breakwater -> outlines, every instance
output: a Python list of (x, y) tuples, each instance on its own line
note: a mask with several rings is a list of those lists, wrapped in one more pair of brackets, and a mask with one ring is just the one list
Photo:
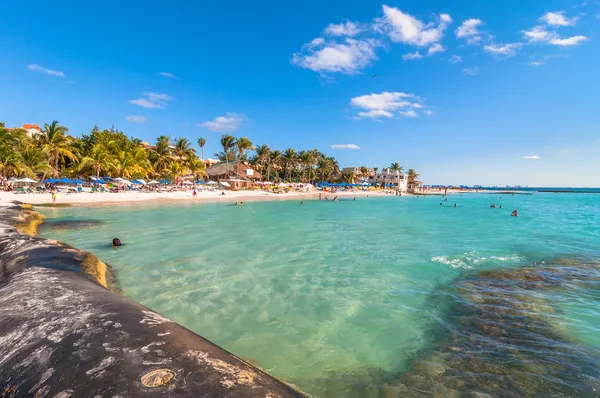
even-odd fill
[(11, 208), (0, 208), (0, 389), (5, 397), (46, 396), (181, 396), (300, 397), (304, 394), (179, 325), (109, 289), (114, 284), (109, 268), (93, 255), (56, 241), (29, 236), (18, 232), (35, 233), (35, 225), (41, 221), (31, 209), (15, 206)]

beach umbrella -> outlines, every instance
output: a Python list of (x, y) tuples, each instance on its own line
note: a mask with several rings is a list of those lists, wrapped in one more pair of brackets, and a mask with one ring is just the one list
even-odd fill
[(210, 181), (206, 183), (208, 184), (206, 185), (215, 185), (218, 183), (214, 181)]
[(28, 183), (36, 183), (37, 181), (30, 178), (24, 178), (20, 180), (16, 180), (19, 182)]
[(107, 182), (102, 179), (97, 179), (93, 181), (93, 184), (103, 184)]
[(161, 182), (154, 180), (149, 181), (147, 184), (149, 185), (153, 185), (158, 184)]
[(139, 180), (136, 179), (132, 181), (132, 184), (140, 185), (144, 185), (144, 183)]
[(190, 185), (194, 184), (190, 181), (186, 181), (188, 180), (184, 181), (183, 182), (182, 184), (186, 185)]
[(64, 177), (66, 178), (59, 179), (57, 182), (64, 183), (68, 183), (66, 184), (73, 183), (73, 181), (68, 178)]
[(79, 184), (83, 184), (86, 182), (79, 179), (76, 179), (72, 181), (72, 183)]
[(167, 179), (164, 179), (160, 180), (160, 183), (165, 184), (170, 184), (170, 181), (166, 180)]
[(49, 179), (44, 182), (47, 183), (55, 183), (59, 181), (59, 180), (52, 178)]
[(195, 184), (205, 184), (205, 182), (201, 180), (199, 180), (195, 182), (197, 183)]

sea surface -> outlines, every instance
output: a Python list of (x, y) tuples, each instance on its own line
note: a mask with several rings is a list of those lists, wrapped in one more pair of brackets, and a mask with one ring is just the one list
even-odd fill
[[(423, 197), (377, 197), (324, 201), (295, 201), (247, 202), (244, 206), (216, 203), (135, 204), (41, 209), (48, 218), (39, 235), (57, 239), (93, 253), (113, 268), (124, 294), (311, 394), (318, 397), (447, 396), (458, 390), (509, 396), (595, 396), (600, 366), (600, 195), (536, 193), (532, 195), (471, 194)], [(118, 237), (126, 245), (112, 249), (112, 238)], [(509, 216), (517, 208), (520, 217)], [(503, 208), (489, 208), (492, 202)]]

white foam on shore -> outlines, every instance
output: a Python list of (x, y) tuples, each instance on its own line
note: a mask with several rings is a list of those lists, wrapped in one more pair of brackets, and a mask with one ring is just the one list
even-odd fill
[(503, 263), (508, 262), (517, 263), (521, 261), (521, 257), (516, 254), (510, 254), (503, 256), (480, 256), (477, 252), (473, 251), (458, 255), (448, 256), (436, 256), (431, 258), (431, 261), (434, 262), (450, 266), (454, 269), (471, 269), (483, 263), (489, 263), (496, 264), (500, 262)]

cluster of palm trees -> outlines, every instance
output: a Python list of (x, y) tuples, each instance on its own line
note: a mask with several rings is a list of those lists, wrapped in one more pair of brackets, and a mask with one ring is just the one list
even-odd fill
[[(69, 135), (67, 128), (54, 121), (45, 125), (39, 134), (30, 135), (23, 129), (8, 129), (0, 122), (0, 177), (21, 177), (40, 178), (66, 176), (70, 177), (103, 176), (107, 175), (129, 179), (154, 178), (164, 178), (174, 180), (185, 175), (192, 175), (198, 178), (205, 176), (204, 148), (207, 140), (202, 137), (197, 140), (202, 156), (198, 157), (189, 139), (183, 137), (177, 138), (172, 142), (169, 136), (159, 136), (154, 145), (144, 145), (140, 139), (127, 137), (123, 132), (114, 129), (104, 130), (94, 127), (90, 134), (84, 134), (80, 139)], [(231, 163), (242, 161), (249, 162), (268, 181), (313, 181), (341, 181), (352, 183), (358, 175), (351, 171), (342, 172), (336, 159), (315, 149), (297, 151), (292, 148), (281, 151), (265, 145), (255, 146), (248, 137), (235, 137), (225, 133), (220, 139), (221, 151), (214, 155), (226, 163), (228, 171)], [(415, 181), (419, 176), (413, 169), (409, 169), (409, 181)], [(403, 171), (398, 162), (390, 165), (391, 170)], [(371, 170), (363, 165), (360, 174), (366, 176)], [(378, 168), (372, 168), (376, 173)]]
[(168, 178), (174, 180), (184, 175), (189, 174), (200, 177), (205, 175), (205, 162), (198, 157), (187, 138), (177, 138), (171, 146), (169, 137), (163, 136), (158, 138), (155, 146), (144, 147), (139, 139), (127, 137), (123, 132), (115, 130), (101, 130), (95, 127), (89, 135), (84, 135), (80, 138), (69, 136), (67, 128), (55, 121), (45, 125), (40, 134), (30, 135), (23, 129), (7, 129), (3, 123), (0, 124), (0, 177), (13, 177), (26, 176), (31, 178), (69, 176), (102, 176), (107, 175), (129, 179), (142, 178)]

